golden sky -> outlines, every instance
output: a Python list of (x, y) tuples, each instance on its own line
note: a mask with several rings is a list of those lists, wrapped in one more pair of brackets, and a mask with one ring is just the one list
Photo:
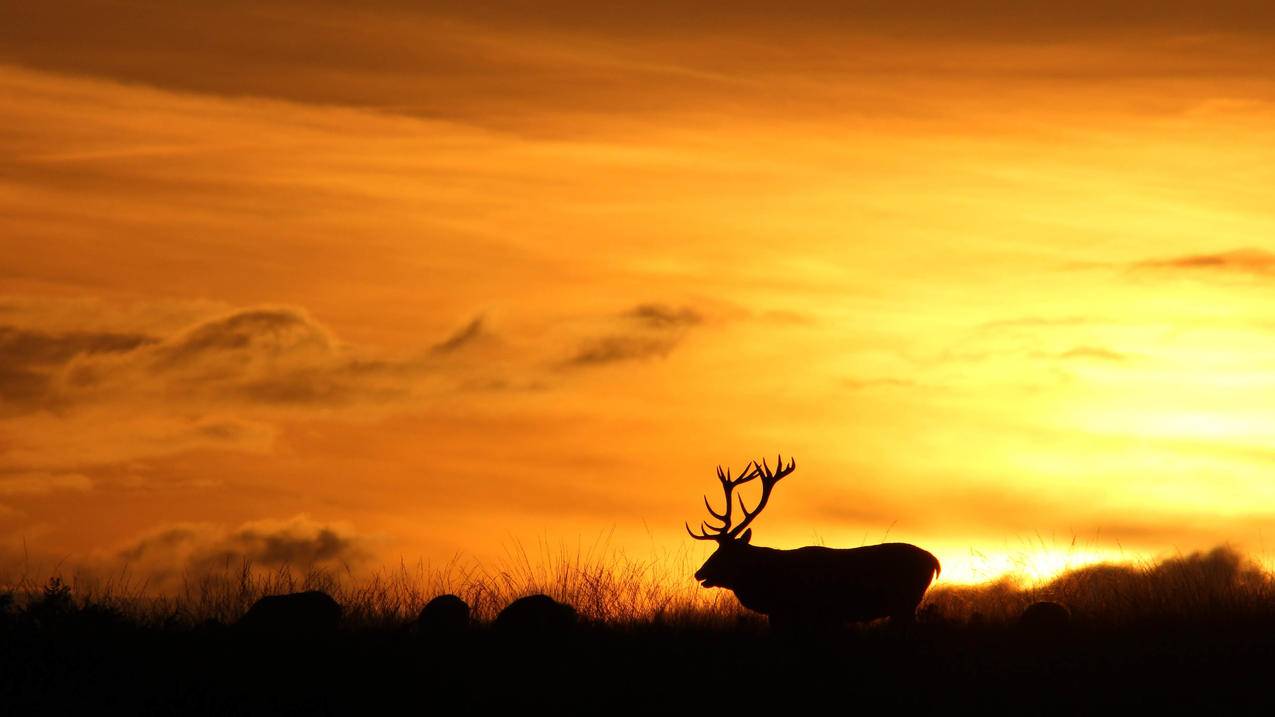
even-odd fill
[(510, 2), (479, 10), (470, 2), (189, 2), (68, 0), (0, 9), (0, 489), (0, 558), (130, 565), (161, 576), (241, 553), (263, 564), (374, 564), (498, 555), (511, 544), (610, 542), (632, 554), (690, 549), (681, 524), (704, 517), (700, 494), (717, 490), (713, 468), (783, 451), (799, 462), (756, 525), (754, 543), (784, 547), (912, 541), (937, 553), (949, 579), (972, 580), (1015, 567), (1045, 573), (1072, 562), (1232, 544), (1262, 553), (1264, 529), (1275, 525), (1275, 208), (1275, 14), (1266, 3), (795, 2), (686, 7), (681, 3)]

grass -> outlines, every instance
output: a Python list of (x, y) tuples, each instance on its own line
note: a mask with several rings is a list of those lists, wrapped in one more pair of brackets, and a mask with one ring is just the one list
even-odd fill
[[(479, 621), (488, 621), (516, 597), (541, 592), (574, 606), (585, 620), (595, 624), (617, 626), (653, 624), (723, 630), (758, 618), (742, 609), (727, 590), (702, 590), (690, 577), (696, 567), (687, 553), (640, 560), (610, 549), (551, 550), (542, 544), (534, 554), (519, 546), (492, 567), (457, 559), (440, 566), (402, 564), (359, 576), (347, 570), (298, 570), (286, 565), (267, 569), (247, 562), (225, 564), (221, 569), (183, 577), (178, 591), (153, 595), (146, 584), (124, 573), (101, 580), (78, 575), (16, 576), (0, 594), (0, 610), (14, 612), (57, 599), (71, 606), (112, 611), (142, 626), (190, 626), (209, 620), (233, 623), (261, 596), (309, 590), (324, 590), (344, 606), (347, 626), (353, 629), (391, 627), (409, 622), (429, 599), (448, 592), (462, 597)], [(928, 593), (920, 611), (921, 621), (961, 624), (1002, 625), (1012, 623), (1026, 605), (1038, 600), (1055, 600), (1069, 606), (1077, 623), (1114, 626), (1169, 621), (1275, 617), (1275, 577), (1243, 554), (1224, 546), (1152, 563), (1090, 565), (1067, 572), (1044, 583), (1030, 583), (1008, 577), (974, 586), (936, 584)]]
[[(186, 578), (180, 589), (158, 596), (124, 573), (100, 582), (77, 576), (18, 576), (0, 597), (0, 701), (13, 714), (361, 714), (383, 712), (479, 713), (552, 710), (554, 714), (715, 709), (732, 713), (825, 711), (830, 703), (849, 711), (1063, 714), (1114, 712), (1262, 712), (1275, 708), (1265, 686), (1275, 661), (1275, 577), (1227, 547), (1147, 564), (1088, 566), (1039, 584), (1002, 580), (976, 586), (938, 585), (927, 594), (918, 625), (903, 631), (876, 624), (800, 637), (773, 633), (724, 591), (700, 589), (688, 576), (694, 569), (685, 555), (638, 560), (611, 550), (533, 552), (517, 549), (492, 567), (458, 561), (435, 567), (401, 565), (369, 575), (236, 565)], [(576, 606), (588, 624), (570, 633), (522, 640), (481, 628), (450, 639), (404, 629), (428, 599), (449, 591), (465, 598), (484, 621), (517, 596), (542, 591)], [(281, 637), (200, 625), (210, 619), (233, 623), (261, 595), (324, 589), (345, 606), (346, 622), (339, 632)], [(1069, 632), (1034, 633), (1014, 625), (1024, 605), (1045, 598), (1069, 604), (1075, 620)]]

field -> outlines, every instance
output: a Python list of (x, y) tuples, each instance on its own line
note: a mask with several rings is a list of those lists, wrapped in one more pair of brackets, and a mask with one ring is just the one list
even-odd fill
[[(157, 599), (123, 577), (95, 584), (71, 579), (18, 577), (0, 599), (0, 698), (10, 713), (351, 714), (385, 710), (430, 714), (541, 706), (559, 713), (653, 710), (673, 713), (810, 709), (852, 712), (868, 709), (969, 711), (1067, 714), (1149, 709), (1169, 711), (1259, 711), (1275, 703), (1267, 686), (1275, 661), (1275, 577), (1232, 550), (1222, 548), (1142, 566), (1088, 566), (1033, 587), (1006, 581), (973, 587), (935, 585), (911, 627), (874, 623), (816, 635), (772, 634), (764, 620), (741, 610), (727, 592), (699, 590), (676, 561), (643, 562), (612, 555), (521, 558), (494, 572), (403, 567), (360, 579), (325, 572), (259, 571), (246, 564), (189, 580), (180, 593)], [(241, 632), (230, 626), (260, 595), (324, 589), (345, 607), (340, 629), (327, 634), (267, 635)], [(489, 621), (511, 598), (542, 591), (577, 607), (582, 621), (571, 631), (512, 636), (492, 629)], [(412, 622), (423, 603), (443, 591), (458, 594), (473, 606), (477, 623), (462, 635), (419, 635)], [(1073, 619), (1064, 629), (1030, 630), (1017, 623), (1023, 607), (1042, 598), (1067, 604)]]

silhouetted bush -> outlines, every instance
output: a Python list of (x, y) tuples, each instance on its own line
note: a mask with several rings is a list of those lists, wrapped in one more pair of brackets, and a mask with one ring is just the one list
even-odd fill
[(1040, 635), (1061, 634), (1065, 632), (1071, 621), (1071, 614), (1068, 608), (1060, 603), (1053, 601), (1037, 601), (1027, 606), (1020, 616), (1018, 623), (1019, 627), (1026, 632)]
[(423, 607), (416, 622), (417, 633), (428, 635), (454, 635), (462, 633), (470, 626), (470, 608), (464, 600), (453, 594), (445, 594), (436, 597)]
[(258, 633), (276, 633), (320, 635), (333, 632), (337, 627), (342, 615), (342, 608), (332, 597), (322, 591), (308, 591), (299, 593), (263, 597), (256, 602), (235, 626), (243, 631)]
[(38, 596), (28, 602), (26, 615), (40, 625), (48, 627), (62, 623), (72, 616), (76, 608), (72, 595), (71, 587), (65, 583), (60, 577), (51, 577), (42, 588)]
[(572, 606), (560, 603), (543, 594), (537, 594), (517, 599), (500, 612), (493, 624), (496, 631), (508, 634), (564, 634), (574, 628), (578, 620), (578, 613)]

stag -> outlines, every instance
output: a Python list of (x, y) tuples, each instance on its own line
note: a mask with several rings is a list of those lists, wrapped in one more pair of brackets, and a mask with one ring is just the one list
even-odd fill
[[(694, 576), (706, 588), (725, 588), (733, 591), (743, 607), (766, 615), (774, 629), (805, 628), (890, 618), (891, 623), (911, 623), (923, 595), (942, 569), (937, 559), (929, 552), (907, 543), (890, 543), (846, 549), (811, 546), (786, 550), (751, 545), (751, 524), (766, 506), (776, 483), (795, 470), (795, 459), (784, 465), (781, 454), (774, 472), (766, 460), (752, 462), (736, 477), (719, 465), (716, 472), (725, 495), (725, 511), (718, 513), (705, 495), (704, 504), (720, 526), (702, 521), (699, 534), (685, 527), (693, 539), (717, 542), (717, 548)], [(761, 497), (752, 511), (735, 492), (736, 487), (760, 479)], [(743, 514), (738, 523), (734, 522), (733, 505), (736, 499)]]

